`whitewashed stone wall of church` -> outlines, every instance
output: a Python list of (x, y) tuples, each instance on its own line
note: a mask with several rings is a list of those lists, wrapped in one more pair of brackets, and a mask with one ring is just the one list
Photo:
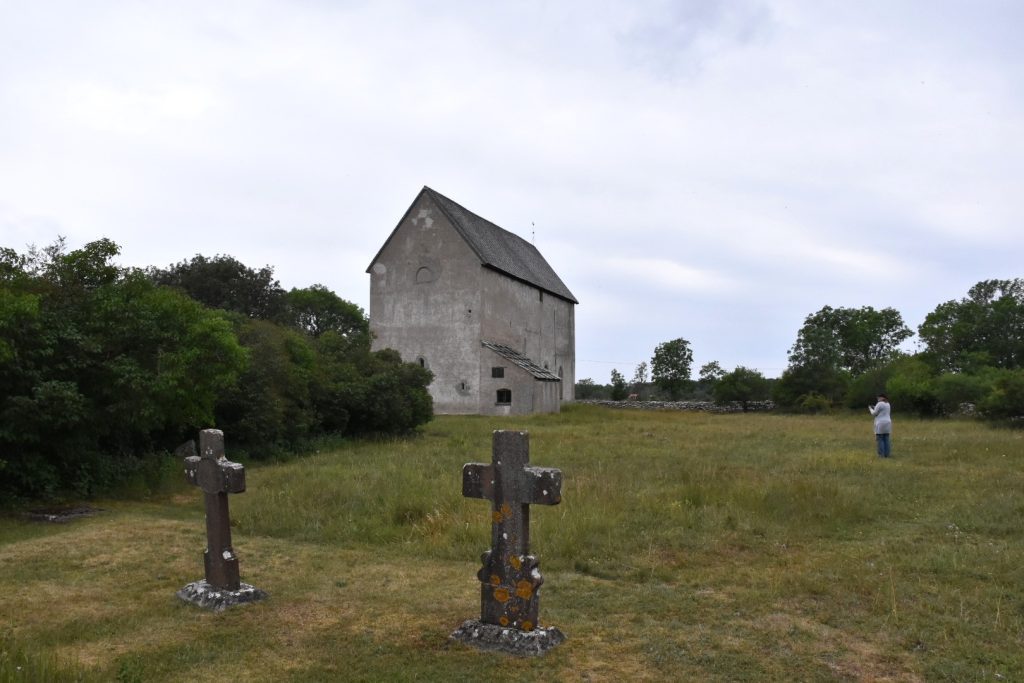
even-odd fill
[[(575, 370), (574, 305), (480, 265), (478, 258), (430, 199), (421, 195), (371, 267), (370, 319), (374, 350), (392, 347), (408, 362), (422, 361), (436, 376), (429, 388), (438, 414), (529, 414), (535, 412), (558, 412), (561, 401), (574, 399)], [(533, 376), (480, 345), (482, 340), (506, 344), (563, 378), (562, 382), (538, 382)], [(502, 387), (512, 391), (512, 405), (498, 405), (495, 392)], [(491, 377), (491, 368), (500, 364), (509, 369), (502, 381)]]
[(481, 268), (476, 256), (439, 210), (422, 196), (406, 217), (371, 269), (370, 320), (374, 336), (372, 349), (393, 348), (407, 361), (416, 363), (420, 358), (436, 376), (430, 388), (436, 412), (443, 414), (476, 414), (480, 405), (479, 367), (480, 362)]
[(481, 320), (482, 339), (507, 345), (519, 351), (541, 366), (562, 377), (561, 387), (556, 390), (561, 396), (561, 400), (573, 400), (575, 379), (574, 305), (560, 298), (491, 270), (485, 268), (482, 278), (483, 291), (482, 304), (485, 310)]

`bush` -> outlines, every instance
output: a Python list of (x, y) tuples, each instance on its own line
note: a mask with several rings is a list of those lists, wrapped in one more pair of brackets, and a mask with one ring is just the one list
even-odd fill
[(989, 418), (995, 419), (1018, 418), (1024, 416), (1024, 370), (1002, 370), (994, 373), (992, 389), (978, 406), (983, 415)]
[(828, 398), (820, 394), (813, 392), (801, 396), (795, 407), (801, 412), (812, 414), (822, 414), (831, 412), (832, 405)]
[(934, 416), (942, 413), (942, 405), (937, 392), (935, 378), (929, 365), (918, 358), (906, 358), (896, 363), (893, 372), (886, 385), (887, 393), (894, 408), (924, 416)]
[(991, 369), (986, 369), (978, 374), (944, 373), (934, 380), (934, 390), (942, 413), (946, 415), (953, 415), (958, 413), (963, 404), (968, 403), (976, 405), (992, 392), (995, 378), (994, 373)]
[(740, 402), (744, 411), (748, 410), (748, 404), (752, 401), (762, 400), (768, 398), (770, 389), (768, 380), (758, 371), (739, 366), (733, 371), (722, 376), (714, 386), (713, 391), (714, 398), (717, 403)]
[(217, 394), (236, 380), (245, 356), (224, 318), (179, 293), (155, 286), (139, 273), (118, 268), (110, 262), (119, 251), (115, 243), (103, 239), (67, 253), (62, 242), (21, 257), (6, 249), (1, 258), (0, 301), (15, 304), (0, 315), (0, 453), (4, 453), (0, 493), (17, 497), (43, 497), (63, 490), (86, 496), (113, 485), (139, 469), (141, 460), (188, 430), (207, 425), (212, 419)]
[(772, 397), (780, 407), (801, 410), (804, 398), (811, 395), (824, 397), (830, 405), (838, 402), (845, 393), (850, 380), (848, 373), (828, 366), (816, 365), (798, 365), (787, 368), (772, 389)]

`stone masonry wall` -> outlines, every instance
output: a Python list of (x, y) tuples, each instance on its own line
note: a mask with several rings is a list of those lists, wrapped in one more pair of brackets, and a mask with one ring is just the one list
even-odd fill
[[(722, 413), (730, 413), (743, 412), (742, 405), (738, 402), (733, 402), (726, 404), (718, 404), (707, 401), (622, 401), (600, 400), (576, 400), (578, 404), (598, 405), (615, 408), (626, 408), (652, 410), (668, 410)], [(747, 412), (761, 412), (770, 411), (775, 408), (774, 401), (764, 401), (748, 402)]]

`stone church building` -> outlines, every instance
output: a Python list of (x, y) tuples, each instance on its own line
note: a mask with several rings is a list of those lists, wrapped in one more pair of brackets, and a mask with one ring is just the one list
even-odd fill
[(558, 412), (562, 401), (573, 400), (575, 379), (575, 298), (534, 245), (486, 220), (431, 189), (424, 186), (371, 263), (370, 323), (374, 349), (393, 348), (407, 361), (420, 363), (435, 374), (429, 389), (438, 414), (516, 415)]

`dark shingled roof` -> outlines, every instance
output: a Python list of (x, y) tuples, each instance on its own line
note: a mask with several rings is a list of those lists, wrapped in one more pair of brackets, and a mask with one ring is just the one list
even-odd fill
[(561, 378), (548, 370), (539, 366), (527, 357), (508, 346), (482, 341), (483, 346), (493, 351), (502, 357), (530, 373), (537, 379), (543, 381), (561, 381)]
[(536, 248), (527, 241), (479, 216), (430, 188), (425, 186), (420, 194), (426, 193), (439, 207), (484, 265), (573, 303), (578, 301)]

